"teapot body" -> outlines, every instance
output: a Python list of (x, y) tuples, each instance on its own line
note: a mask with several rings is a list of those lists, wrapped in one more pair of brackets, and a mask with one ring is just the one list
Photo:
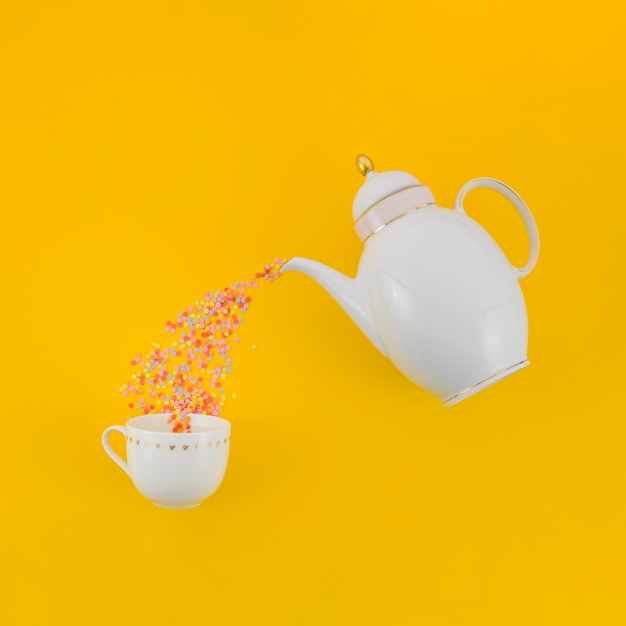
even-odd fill
[(515, 271), (495, 241), (481, 226), (462, 211), (441, 208), (435, 205), (422, 208), (387, 225), (367, 240), (359, 265), (357, 277), (384, 346), (384, 350), (396, 367), (412, 381), (442, 399), (446, 405), (454, 404), (527, 365), (528, 324), (525, 303)]
[[(408, 173), (397, 171), (375, 173), (370, 158), (360, 155), (357, 164), (366, 181), (356, 194), (353, 204), (355, 229), (364, 246), (356, 277), (352, 279), (317, 261), (294, 256), (281, 271), (300, 271), (314, 279), (333, 297), (370, 341), (410, 380), (440, 398), (448, 407), (527, 366), (528, 323), (525, 303), (518, 281), (532, 271), (538, 259), (539, 237), (535, 221), (527, 205), (512, 188), (492, 178), (476, 178), (465, 184), (458, 193), (453, 210), (439, 207), (429, 189)], [(466, 214), (463, 204), (466, 193), (478, 188), (490, 189), (504, 196), (515, 208), (524, 222), (530, 245), (528, 260), (522, 268), (513, 266), (486, 230)]]

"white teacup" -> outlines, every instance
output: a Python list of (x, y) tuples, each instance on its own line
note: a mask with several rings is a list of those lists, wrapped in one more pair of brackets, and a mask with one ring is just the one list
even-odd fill
[[(130, 419), (125, 426), (116, 425), (108, 427), (103, 433), (102, 440), (105, 451), (131, 478), (136, 488), (157, 506), (169, 508), (190, 508), (198, 505), (217, 490), (224, 477), (229, 456), (231, 427), (228, 421), (220, 417), (197, 414), (191, 415), (191, 433), (173, 433), (168, 420), (169, 414), (150, 414)], [(111, 431), (121, 432), (126, 438), (126, 462), (112, 450), (109, 441)]]

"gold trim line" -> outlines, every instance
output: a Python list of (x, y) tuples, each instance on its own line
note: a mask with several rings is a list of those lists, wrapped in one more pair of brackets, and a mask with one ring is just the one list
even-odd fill
[(461, 395), (475, 388), (508, 371), (517, 367), (518, 367), (524, 363), (528, 362), (528, 359), (524, 359), (524, 360), (497, 372), (485, 379), (475, 384), (470, 386), (454, 395), (444, 400), (444, 405)]
[(362, 241), (363, 245), (371, 237), (376, 233), (386, 226), (392, 223), (398, 219), (414, 211), (418, 210), (427, 206), (435, 205), (437, 203), (433, 201), (434, 202), (428, 202), (412, 208), (395, 217), (379, 226), (373, 231), (364, 239)]
[(413, 185), (400, 190), (382, 199), (367, 209), (359, 216), (355, 222), (355, 225), (366, 215), (372, 210), (379, 206), (381, 204), (385, 202), (389, 199), (394, 197), (410, 189), (414, 189), (419, 188), (424, 186), (420, 184), (421, 185)]

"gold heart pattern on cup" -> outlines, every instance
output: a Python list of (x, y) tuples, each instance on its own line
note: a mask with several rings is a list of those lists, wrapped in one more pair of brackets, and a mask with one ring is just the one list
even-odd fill
[[(150, 448), (150, 442), (144, 440), (143, 447), (146, 448)], [(198, 443), (194, 446), (196, 450), (200, 450), (204, 444)], [(183, 444), (182, 448), (185, 452), (191, 447), (187, 444)], [(175, 444), (170, 444), (169, 448), (172, 452), (177, 447)], [(139, 446), (141, 439), (134, 439), (135, 444)], [(212, 441), (207, 443), (207, 448), (211, 448), (213, 445)], [(216, 447), (220, 446), (222, 442), (218, 440), (215, 443)], [(160, 443), (155, 443), (155, 448), (160, 449), (161, 445)], [(223, 439), (223, 444), (226, 444), (228, 442), (228, 438)], [(133, 442), (133, 437), (129, 436), (128, 438), (131, 443)]]

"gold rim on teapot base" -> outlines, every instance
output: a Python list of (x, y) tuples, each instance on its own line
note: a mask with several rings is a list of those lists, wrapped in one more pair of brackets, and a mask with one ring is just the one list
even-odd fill
[(512, 366), (505, 368), (483, 380), (444, 400), (444, 406), (447, 407), (457, 403), (508, 376), (521, 369), (530, 365), (530, 361), (527, 359)]

